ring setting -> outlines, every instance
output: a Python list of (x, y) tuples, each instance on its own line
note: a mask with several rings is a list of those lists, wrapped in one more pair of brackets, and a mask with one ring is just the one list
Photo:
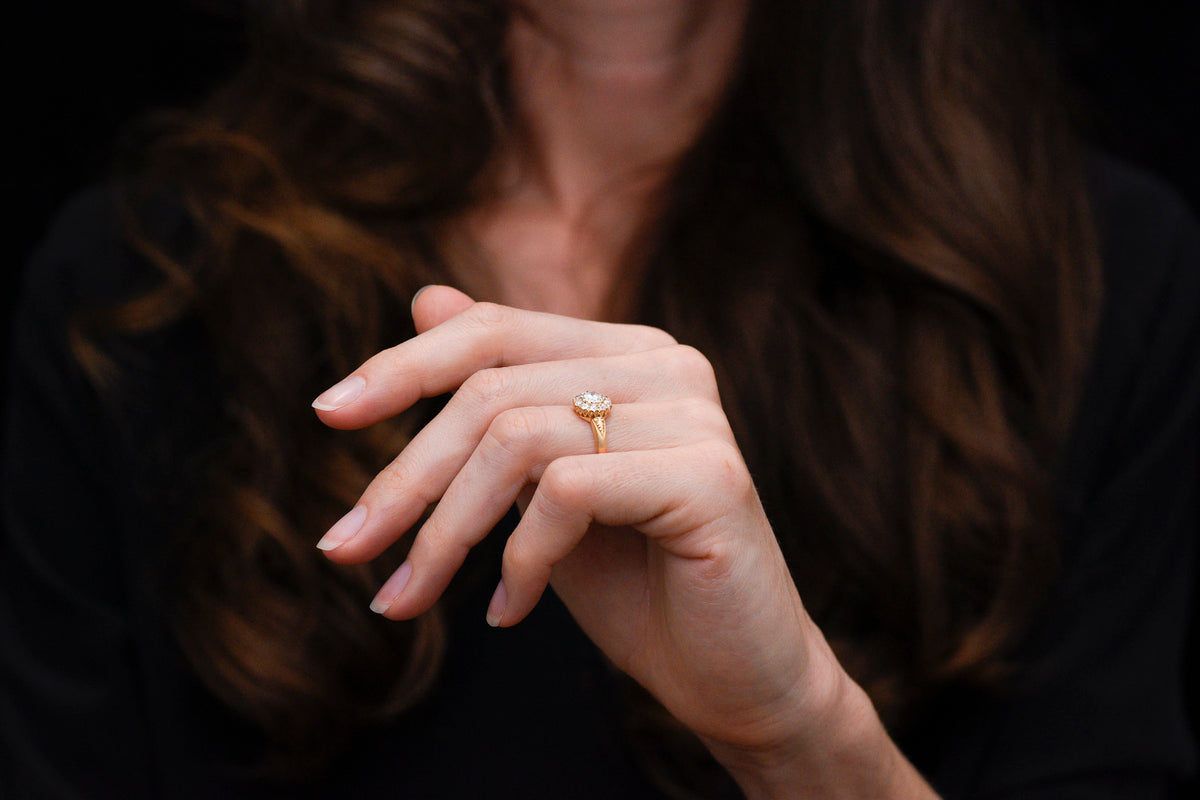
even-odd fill
[(612, 407), (612, 400), (608, 397), (595, 391), (586, 391), (574, 397), (573, 408), (576, 414), (591, 424), (593, 431), (597, 453), (606, 453), (606, 417)]

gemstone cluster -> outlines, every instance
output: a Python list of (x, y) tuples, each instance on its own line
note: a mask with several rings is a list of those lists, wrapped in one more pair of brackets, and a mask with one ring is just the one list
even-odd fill
[(577, 414), (586, 418), (603, 415), (611, 409), (612, 403), (608, 397), (597, 392), (587, 391), (577, 395), (574, 399), (574, 407)]

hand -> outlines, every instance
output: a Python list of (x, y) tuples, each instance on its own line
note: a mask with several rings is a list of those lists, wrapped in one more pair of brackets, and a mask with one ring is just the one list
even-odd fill
[[(438, 504), (413, 541), (407, 560), (383, 586), (372, 607), (395, 620), (417, 616), (437, 601), (472, 546), (482, 540), (518, 498), (525, 510), (504, 551), (501, 581), (487, 614), (490, 623), (509, 627), (526, 616), (550, 583), (588, 636), (622, 669), (653, 693), (675, 717), (703, 737), (718, 754), (787, 751), (829, 722), (849, 683), (801, 603), (720, 404), (713, 372), (705, 357), (652, 327), (596, 323), (478, 303), (447, 287), (431, 287), (413, 303), (418, 336), (372, 358), (315, 403), (322, 420), (335, 428), (358, 429), (402, 412), (420, 398), (456, 391), (446, 406), (366, 489), (359, 504), (320, 543), (337, 563), (357, 563), (374, 558), (409, 530), (432, 503)], [(603, 392), (615, 403), (608, 419), (608, 453), (596, 454), (590, 426), (574, 414), (570, 400), (585, 389)]]

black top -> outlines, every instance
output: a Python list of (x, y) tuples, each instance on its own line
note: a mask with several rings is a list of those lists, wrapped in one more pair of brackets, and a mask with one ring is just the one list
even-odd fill
[[(512, 630), (493, 631), (482, 620), (488, 596), (468, 597), (451, 616), (451, 647), (436, 693), (395, 724), (363, 732), (327, 775), (309, 786), (274, 786), (241, 770), (255, 735), (209, 696), (186, 667), (166, 624), (160, 599), (166, 514), (202, 469), (215, 389), (206, 370), (202, 337), (185, 328), (121, 354), (125, 389), (118, 409), (97, 398), (68, 355), (65, 322), (77, 310), (121, 295), (146, 278), (147, 270), (116, 237), (111, 197), (97, 189), (68, 206), (33, 263), (15, 330), (3, 471), (4, 525), (0, 561), (0, 797), (409, 797), (632, 798), (657, 796), (634, 766), (618, 720), (617, 681), (559, 603), (549, 594), (530, 618)], [(1107, 303), (1093, 367), (1061, 474), (1063, 570), (1026, 648), (1032, 665), (1003, 697), (959, 694), (930, 705), (900, 745), (946, 798), (1158, 798), (1194, 767), (1194, 744), (1183, 713), (1181, 660), (1194, 561), (1200, 380), (1200, 230), (1178, 200), (1155, 181), (1106, 161), (1094, 169), (1094, 196), (1106, 263)]]

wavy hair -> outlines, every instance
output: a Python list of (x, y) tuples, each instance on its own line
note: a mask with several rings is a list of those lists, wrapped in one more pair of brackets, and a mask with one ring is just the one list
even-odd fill
[[(1099, 276), (1077, 147), (1017, 3), (1000, 0), (864, 0), (798, 3), (762, 0), (753, 8), (740, 72), (722, 108), (675, 172), (664, 207), (627, 259), (643, 287), (635, 320), (662, 326), (713, 360), (727, 411), (801, 592), (846, 666), (893, 725), (926, 694), (952, 683), (985, 684), (1000, 680), (1055, 563), (1053, 468), (1077, 399), (1097, 307)], [(138, 245), (166, 276), (160, 287), (107, 313), (108, 331), (152, 330), (186, 317), (203, 323), (224, 387), (226, 430), (207, 491), (183, 537), (185, 570), (176, 622), (185, 653), (215, 695), (261, 728), (293, 763), (318, 763), (334, 732), (400, 712), (426, 691), (437, 670), (444, 631), (437, 612), (401, 625), (378, 619), (365, 606), (389, 564), (350, 569), (330, 565), (312, 545), (430, 413), (422, 407), (360, 434), (326, 431), (305, 409), (283, 410), (277, 398), (314, 395), (371, 354), (410, 334), (406, 304), (417, 286), (456, 280), (446, 224), (486, 197), (488, 162), (509, 121), (502, 50), (509, 9), (495, 0), (293, 0), (250, 5), (255, 52), (243, 71), (203, 108), (158, 126), (130, 172), (129, 215)], [(183, 204), (195, 235), (184, 252), (173, 252), (138, 225), (165, 190)], [(85, 364), (99, 365), (99, 350), (83, 346)]]

